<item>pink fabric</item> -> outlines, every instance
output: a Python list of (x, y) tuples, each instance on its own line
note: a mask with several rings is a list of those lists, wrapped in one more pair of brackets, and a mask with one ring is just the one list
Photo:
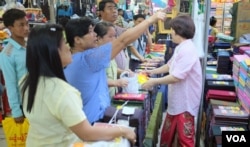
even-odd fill
[(236, 59), (234, 61), (238, 62), (238, 63), (244, 60), (250, 58), (248, 56), (244, 54), (245, 55), (234, 55), (234, 59)]
[(171, 8), (175, 6), (175, 1), (173, 0), (168, 0), (167, 4), (168, 2), (168, 6), (172, 7)]
[(117, 67), (120, 69), (125, 70), (129, 69), (129, 59), (127, 51), (127, 49), (123, 49), (125, 50), (120, 51), (120, 54), (119, 52), (115, 58), (116, 64), (117, 62)]
[[(126, 47), (124, 50), (120, 51), (115, 58), (116, 64), (117, 62), (117, 67), (120, 69), (124, 70), (129, 69), (129, 59)], [(118, 26), (115, 26), (116, 33), (116, 37), (120, 36), (126, 29), (122, 28)]]
[(198, 113), (201, 98), (202, 86), (202, 74), (201, 65), (196, 48), (191, 40), (186, 40), (177, 46), (172, 57), (168, 63), (169, 67), (169, 74), (181, 80), (178, 82), (173, 84), (169, 84), (168, 87), (168, 107), (167, 112), (172, 115), (177, 115), (186, 111), (190, 113), (191, 115), (196, 116)]

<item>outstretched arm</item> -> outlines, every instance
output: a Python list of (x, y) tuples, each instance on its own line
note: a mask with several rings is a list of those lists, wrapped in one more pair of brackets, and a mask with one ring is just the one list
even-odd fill
[(153, 15), (136, 26), (126, 31), (120, 36), (112, 42), (112, 52), (111, 57), (112, 59), (123, 49), (128, 45), (134, 41), (145, 32), (146, 28), (147, 30), (149, 26), (158, 20), (164, 20), (166, 15), (166, 13), (162, 12), (159, 11)]

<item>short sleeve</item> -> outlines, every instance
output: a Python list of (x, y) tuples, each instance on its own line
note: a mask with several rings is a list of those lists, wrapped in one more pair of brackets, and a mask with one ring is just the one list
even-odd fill
[(105, 44), (96, 48), (88, 50), (85, 56), (84, 55), (84, 60), (85, 60), (87, 65), (91, 71), (96, 72), (103, 69), (108, 67), (111, 59), (112, 45), (112, 43), (109, 43)]
[(82, 109), (82, 101), (80, 96), (80, 92), (79, 94), (76, 92), (69, 90), (68, 90), (63, 94), (62, 94), (56, 107), (56, 113), (57, 117), (62, 119), (63, 122), (66, 126), (71, 127), (85, 120), (86, 120), (86, 116)]
[(182, 48), (183, 50), (178, 53), (180, 54), (176, 55), (175, 61), (171, 61), (174, 62), (175, 62), (173, 69), (174, 68), (170, 74), (171, 74), (175, 77), (179, 79), (185, 79), (186, 77), (187, 76), (194, 65), (197, 59), (195, 52), (194, 54), (195, 49), (193, 48), (188, 49), (186, 48)]

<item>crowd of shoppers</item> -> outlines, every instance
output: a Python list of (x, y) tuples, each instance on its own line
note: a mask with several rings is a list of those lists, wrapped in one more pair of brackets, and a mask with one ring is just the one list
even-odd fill
[[(86, 17), (68, 20), (68, 22), (64, 22), (64, 26), (57, 24), (48, 24), (35, 26), (30, 31), (28, 22), (24, 11), (17, 9), (10, 9), (5, 12), (3, 16), (4, 26), (10, 30), (12, 36), (5, 43), (4, 48), (0, 54), (0, 65), (6, 84), (6, 88), (11, 109), (12, 116), (17, 123), (22, 123), (25, 117), (29, 120), (30, 126), (26, 144), (27, 147), (36, 146), (69, 146), (75, 142), (80, 141), (88, 141), (109, 140), (118, 137), (126, 137), (132, 144), (136, 142), (136, 136), (133, 130), (127, 127), (117, 126), (110, 128), (103, 128), (92, 125), (96, 122), (102, 121), (105, 111), (111, 104), (111, 99), (118, 90), (117, 87), (123, 87), (128, 85), (128, 81), (116, 78), (124, 71), (134, 71), (136, 66), (143, 62), (148, 61), (144, 58), (146, 46), (151, 46), (152, 40), (149, 29), (151, 25), (159, 20), (165, 20), (166, 13), (159, 11), (150, 16), (139, 14), (134, 16), (134, 26), (128, 29), (117, 25), (118, 11), (116, 3), (112, 0), (102, 0), (99, 4), (99, 16), (97, 25), (92, 19)], [(171, 146), (173, 136), (178, 133), (180, 144), (184, 146), (194, 146), (194, 118), (198, 113), (201, 89), (201, 66), (198, 56), (194, 51), (196, 49), (192, 41), (195, 31), (195, 27), (192, 19), (188, 16), (178, 16), (171, 21), (170, 26), (172, 30), (171, 36), (174, 43), (178, 44), (172, 58), (164, 65), (157, 69), (144, 71), (148, 74), (170, 73), (163, 78), (150, 78), (141, 88), (148, 89), (158, 84), (168, 84), (169, 86), (167, 114), (162, 132), (161, 145)]]

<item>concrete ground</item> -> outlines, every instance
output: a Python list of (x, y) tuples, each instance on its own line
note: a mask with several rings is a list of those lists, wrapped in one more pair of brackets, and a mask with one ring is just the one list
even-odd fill
[(0, 127), (0, 147), (7, 147), (7, 146), (4, 134), (3, 129), (4, 128)]

